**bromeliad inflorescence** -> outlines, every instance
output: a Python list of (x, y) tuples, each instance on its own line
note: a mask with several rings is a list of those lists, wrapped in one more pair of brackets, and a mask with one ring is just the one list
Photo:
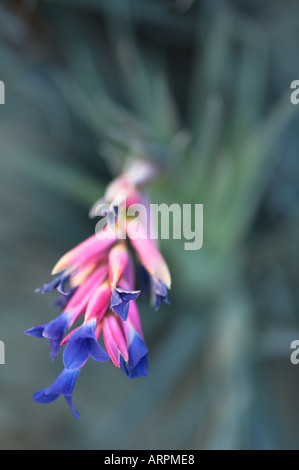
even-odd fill
[[(98, 210), (108, 221), (101, 231), (92, 236), (64, 255), (55, 266), (52, 272), (55, 279), (36, 290), (43, 293), (57, 291), (61, 294), (53, 303), (63, 311), (58, 317), (46, 324), (34, 327), (26, 331), (28, 335), (48, 339), (51, 357), (54, 361), (60, 349), (64, 345), (63, 359), (64, 369), (52, 385), (34, 394), (33, 398), (36, 402), (49, 403), (63, 395), (78, 419), (80, 414), (74, 408), (72, 398), (73, 391), (79, 372), (90, 356), (98, 362), (112, 361), (115, 366), (121, 368), (130, 379), (148, 375), (148, 353), (144, 340), (141, 323), (136, 301), (141, 291), (135, 289), (135, 274), (132, 250), (136, 254), (150, 284), (157, 309), (163, 300), (168, 302), (167, 289), (170, 289), (171, 281), (169, 270), (155, 242), (151, 240), (146, 229), (147, 225), (139, 221), (139, 236), (133, 233), (124, 211), (119, 209), (125, 204), (124, 210), (131, 204), (142, 204), (148, 207), (148, 200), (140, 189), (155, 175), (156, 169), (154, 165), (146, 161), (136, 161), (119, 177), (108, 186), (104, 199), (97, 202), (91, 210), (91, 215), (99, 215)], [(102, 334), (105, 349), (97, 342)], [(81, 319), (83, 324), (73, 329), (76, 321)]]

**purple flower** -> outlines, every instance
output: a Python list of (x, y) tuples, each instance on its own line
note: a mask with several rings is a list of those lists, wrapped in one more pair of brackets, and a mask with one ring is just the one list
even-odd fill
[(148, 351), (144, 342), (140, 335), (134, 330), (133, 336), (130, 343), (128, 351), (129, 360), (126, 363), (121, 355), (120, 366), (122, 369), (130, 379), (134, 379), (140, 376), (144, 377), (148, 377)]
[(151, 278), (152, 287), (152, 291), (155, 296), (155, 310), (158, 310), (160, 306), (163, 301), (168, 304), (170, 304), (170, 303), (168, 299), (168, 293), (166, 285), (159, 279), (155, 278)]
[(122, 320), (126, 321), (127, 319), (129, 308), (129, 302), (137, 299), (141, 291), (132, 290), (128, 290), (123, 288), (119, 286), (116, 286), (112, 293), (110, 307)]
[(90, 355), (95, 360), (99, 362), (106, 362), (110, 360), (110, 356), (103, 349), (98, 342), (95, 335), (96, 325), (96, 320), (92, 319), (83, 324), (83, 325), (74, 331), (68, 338), (66, 347), (64, 351), (63, 358), (64, 366), (68, 369), (80, 368), (84, 365)]
[(72, 399), (73, 391), (79, 373), (79, 369), (73, 369), (69, 370), (65, 369), (58, 377), (49, 387), (39, 391), (33, 394), (33, 400), (39, 403), (46, 404), (52, 402), (57, 399), (61, 395), (63, 395), (66, 401), (72, 410), (74, 415), (78, 419), (80, 419), (80, 415), (74, 408)]
[(36, 289), (36, 292), (46, 293), (55, 291), (56, 290), (62, 294), (64, 295), (68, 295), (70, 291), (66, 291), (65, 288), (66, 285), (71, 278), (73, 273), (71, 273), (65, 274), (65, 271), (61, 271), (63, 272), (58, 273), (53, 280), (48, 283), (45, 284), (41, 287)]
[(25, 331), (25, 334), (36, 337), (48, 339), (51, 351), (50, 356), (53, 361), (54, 361), (61, 347), (61, 342), (65, 333), (69, 327), (69, 325), (72, 319), (72, 312), (65, 312), (60, 315), (55, 319), (48, 323), (40, 326), (35, 326)]

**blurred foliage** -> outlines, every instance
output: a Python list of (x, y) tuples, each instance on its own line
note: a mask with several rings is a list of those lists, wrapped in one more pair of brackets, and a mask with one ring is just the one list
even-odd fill
[[(298, 184), (299, 180), (298, 145), (299, 110), (289, 102), (289, 83), (298, 78), (299, 8), (298, 0), (212, 0), (36, 0), (0, 1), (0, 78), (6, 84), (6, 104), (0, 107), (1, 164), (0, 187), (2, 214), (0, 232), (2, 265), (0, 338), (6, 343), (7, 365), (1, 368), (0, 438), (1, 448), (130, 448), (179, 449), (298, 448), (296, 390), (299, 385), (298, 370), (290, 362), (290, 342), (298, 337)], [(150, 311), (146, 300), (139, 305), (150, 355), (150, 379), (130, 382), (114, 368), (90, 363), (81, 374), (74, 398), (84, 420), (76, 424), (62, 400), (43, 408), (31, 401), (32, 392), (49, 384), (61, 369), (59, 364), (50, 365), (46, 345), (29, 339), (21, 332), (34, 324), (47, 321), (54, 315), (43, 299), (33, 294), (34, 288), (45, 281), (56, 258), (95, 230), (86, 215), (91, 204), (103, 194), (105, 184), (122, 169), (126, 159), (141, 156), (161, 161), (166, 171), (149, 191), (154, 203), (204, 203), (204, 247), (196, 252), (183, 251), (183, 240), (161, 240), (162, 249), (174, 275), (171, 305), (157, 313)]]

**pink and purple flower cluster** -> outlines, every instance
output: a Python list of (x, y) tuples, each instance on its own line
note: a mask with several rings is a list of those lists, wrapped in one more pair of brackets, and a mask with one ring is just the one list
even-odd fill
[[(80, 371), (90, 357), (99, 362), (112, 361), (115, 366), (122, 369), (129, 378), (148, 377), (148, 351), (144, 341), (141, 323), (136, 301), (141, 291), (135, 289), (135, 269), (133, 259), (133, 253), (140, 263), (149, 281), (157, 309), (163, 300), (168, 302), (167, 291), (171, 285), (170, 274), (166, 263), (155, 242), (146, 236), (141, 238), (130, 237), (130, 231), (127, 225), (127, 239), (120, 239), (107, 223), (105, 237), (95, 234), (64, 255), (55, 266), (52, 272), (54, 279), (37, 290), (43, 293), (58, 291), (60, 295), (53, 303), (63, 311), (58, 317), (46, 324), (33, 327), (25, 332), (29, 335), (47, 339), (50, 346), (50, 356), (54, 361), (60, 349), (64, 345), (63, 358), (64, 369), (57, 379), (49, 387), (35, 393), (32, 398), (37, 402), (50, 403), (62, 394), (78, 419), (79, 415), (73, 405), (72, 397), (75, 384)], [(154, 174), (153, 166), (145, 162), (136, 162), (125, 172), (108, 186), (104, 200), (112, 208), (119, 199), (125, 197), (127, 204), (144, 201), (144, 195), (140, 189)], [(119, 215), (115, 210), (115, 224), (120, 224)], [(98, 341), (102, 337), (102, 346)]]

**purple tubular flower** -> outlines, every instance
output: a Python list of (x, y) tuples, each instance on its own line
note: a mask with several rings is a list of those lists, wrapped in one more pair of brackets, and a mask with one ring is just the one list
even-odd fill
[(53, 362), (54, 361), (61, 347), (61, 342), (65, 333), (69, 327), (70, 322), (72, 318), (71, 312), (65, 312), (60, 315), (55, 319), (48, 323), (40, 326), (36, 326), (25, 331), (25, 334), (36, 337), (44, 338), (48, 338), (51, 351), (50, 356)]
[(120, 366), (122, 369), (130, 379), (134, 379), (140, 376), (144, 377), (148, 377), (148, 351), (144, 342), (140, 335), (135, 331), (133, 338), (128, 350), (129, 354), (129, 360), (127, 364), (121, 355)]
[(74, 408), (72, 400), (73, 390), (79, 373), (79, 369), (75, 369), (69, 370), (65, 369), (58, 377), (49, 387), (39, 391), (33, 394), (33, 400), (39, 403), (46, 404), (52, 402), (57, 399), (60, 395), (64, 396), (66, 401), (72, 410), (74, 415), (78, 419), (80, 419), (80, 415)]
[(116, 286), (112, 293), (110, 307), (122, 320), (126, 321), (128, 316), (129, 306), (129, 302), (137, 299), (141, 291), (129, 290), (123, 288), (119, 286)]
[(171, 304), (170, 303), (168, 299), (167, 287), (166, 286), (161, 280), (156, 278), (152, 278), (152, 290), (156, 298), (155, 309), (156, 310), (158, 310), (160, 306), (163, 301), (167, 303), (167, 304)]
[(55, 290), (59, 290), (57, 291), (64, 295), (68, 295), (70, 291), (65, 291), (65, 287), (67, 283), (70, 279), (73, 273), (65, 275), (65, 271), (61, 271), (51, 282), (44, 284), (41, 288), (37, 288), (35, 292), (39, 292), (44, 293), (52, 292)]
[(85, 323), (71, 334), (68, 340), (63, 356), (64, 365), (67, 370), (82, 367), (90, 355), (95, 360), (99, 362), (105, 362), (110, 360), (110, 357), (99, 344), (95, 336), (96, 320), (92, 319)]

